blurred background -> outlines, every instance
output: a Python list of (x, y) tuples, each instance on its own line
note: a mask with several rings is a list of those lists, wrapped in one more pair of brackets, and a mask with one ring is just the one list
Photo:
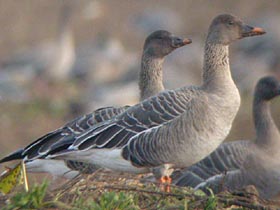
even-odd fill
[[(232, 130), (227, 140), (232, 140), (253, 138), (255, 134), (252, 123), (251, 108), (253, 88), (259, 78), (265, 75), (280, 75), (280, 2), (272, 0), (241, 0), (229, 1), (175, 0), (171, 1), (165, 0), (158, 1), (152, 0), (104, 0), (100, 1), (80, 0), (58, 0), (54, 1), (42, 0), (0, 0), (0, 6), (0, 156), (6, 155), (15, 149), (24, 146), (47, 132), (60, 127), (69, 120), (103, 106), (134, 104), (138, 101), (138, 86), (137, 82), (143, 43), (147, 35), (155, 30), (162, 29), (168, 30), (179, 36), (192, 38), (194, 43), (174, 52), (166, 58), (164, 65), (164, 86), (169, 89), (191, 84), (200, 84), (201, 80), (203, 47), (208, 27), (213, 17), (221, 13), (231, 13), (238, 16), (250, 25), (262, 27), (267, 31), (267, 35), (243, 40), (231, 46), (230, 53), (232, 73), (242, 95), (242, 104)], [(280, 127), (280, 98), (272, 102), (273, 115), (276, 122)]]

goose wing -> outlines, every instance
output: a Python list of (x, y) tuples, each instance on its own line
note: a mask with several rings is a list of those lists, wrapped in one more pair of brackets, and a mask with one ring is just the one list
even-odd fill
[(89, 114), (79, 117), (64, 125), (64, 126), (41, 137), (24, 148), (17, 151), (3, 158), (0, 162), (5, 162), (17, 159), (23, 159), (21, 158), (31, 159), (40, 155), (47, 153), (49, 149), (52, 144), (64, 145), (66, 149), (67, 145), (63, 143), (68, 142), (69, 143), (74, 141), (76, 136), (81, 133), (98, 123), (102, 122), (111, 118), (125, 111), (129, 106), (125, 106), (123, 107), (107, 107), (101, 108)]
[(245, 184), (246, 180), (245, 181), (242, 173), (241, 170), (237, 169), (236, 170), (232, 170), (228, 172), (220, 174), (216, 174), (216, 175), (210, 177), (202, 182), (196, 186), (195, 187), (196, 190), (199, 189), (205, 192), (206, 193), (210, 194), (209, 188), (216, 194), (226, 189), (229, 190), (233, 190), (241, 187), (247, 185)]
[(98, 124), (93, 128), (88, 130), (78, 137), (76, 141), (72, 144), (70, 148), (76, 150), (87, 150), (96, 148), (99, 149), (104, 149), (121, 148), (125, 146), (132, 137), (142, 132), (167, 122), (177, 117), (185, 111), (186, 105), (191, 98), (183, 97), (182, 91), (180, 89), (176, 91), (172, 90), (163, 92), (156, 96), (150, 98), (130, 108), (125, 112), (119, 115), (111, 120), (107, 121)]
[[(64, 156), (73, 151), (96, 149), (122, 149), (129, 142), (131, 138), (141, 133), (168, 122), (171, 121), (184, 113), (188, 104), (192, 99), (192, 94), (186, 95), (185, 92), (189, 90), (182, 88), (181, 89), (165, 91), (155, 96), (149, 98), (136, 105), (129, 108), (128, 110), (112, 119), (98, 124), (92, 128), (82, 133), (68, 149), (57, 151), (49, 151), (50, 157)], [(190, 86), (190, 90), (195, 89)]]
[(242, 140), (238, 141), (227, 142), (222, 144), (213, 152), (208, 156), (199, 162), (187, 168), (176, 173), (175, 184), (181, 186), (186, 186), (195, 187), (201, 183), (208, 182), (205, 180), (211, 179), (212, 181), (216, 179), (215, 177), (220, 177), (221, 174), (224, 174), (241, 168), (243, 162), (249, 153), (252, 141), (246, 140)]

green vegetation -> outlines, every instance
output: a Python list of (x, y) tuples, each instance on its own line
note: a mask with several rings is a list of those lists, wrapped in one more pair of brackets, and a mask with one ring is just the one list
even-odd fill
[(123, 210), (136, 210), (140, 209), (135, 203), (134, 197), (132, 194), (128, 194), (123, 192), (118, 193), (114, 192), (104, 192), (106, 193), (102, 194), (100, 198), (95, 201), (91, 200), (86, 201), (82, 198), (78, 200), (74, 203), (75, 208), (79, 209), (92, 210), (90, 209), (99, 210), (110, 210), (114, 209)]
[(211, 193), (207, 200), (206, 204), (205, 205), (205, 210), (215, 210), (217, 207), (218, 202), (217, 197), (216, 197), (211, 189), (208, 189), (210, 192)]
[(45, 202), (44, 199), (46, 195), (47, 185), (48, 187), (47, 182), (44, 182), (40, 185), (36, 185), (28, 192), (20, 192), (11, 197), (10, 200), (9, 204), (5, 207), (4, 206), (3, 210), (25, 209), (42, 209), (42, 208), (50, 205), (52, 203), (48, 202)]

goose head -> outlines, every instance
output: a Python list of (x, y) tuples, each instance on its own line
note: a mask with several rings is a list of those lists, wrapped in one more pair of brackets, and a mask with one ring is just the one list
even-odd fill
[(274, 98), (279, 95), (280, 95), (280, 84), (278, 80), (274, 77), (270, 76), (268, 76), (260, 79), (256, 86), (255, 93), (256, 97), (262, 100), (268, 101)]
[(265, 32), (262, 28), (249, 26), (242, 22), (241, 20), (234, 16), (229, 14), (223, 14), (216, 17), (215, 17), (210, 26), (208, 36), (208, 41), (210, 41), (215, 43), (224, 45), (228, 45), (236, 40), (251, 36), (261, 35), (265, 33)]
[(162, 30), (158, 30), (149, 35), (145, 41), (144, 48), (144, 52), (149, 55), (155, 57), (162, 58), (167, 55), (171, 53), (174, 50), (181, 47), (186, 45), (192, 43), (191, 39), (183, 38), (185, 39), (175, 36), (167, 31)]

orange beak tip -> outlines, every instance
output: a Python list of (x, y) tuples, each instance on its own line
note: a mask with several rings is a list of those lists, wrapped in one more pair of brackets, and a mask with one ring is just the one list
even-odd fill
[(186, 37), (183, 41), (183, 42), (186, 46), (186, 44), (191, 44), (192, 42), (192, 40), (187, 38)]
[(259, 27), (254, 27), (252, 31), (254, 33), (259, 34), (262, 35), (260, 34), (264, 34), (267, 32), (265, 30)]

